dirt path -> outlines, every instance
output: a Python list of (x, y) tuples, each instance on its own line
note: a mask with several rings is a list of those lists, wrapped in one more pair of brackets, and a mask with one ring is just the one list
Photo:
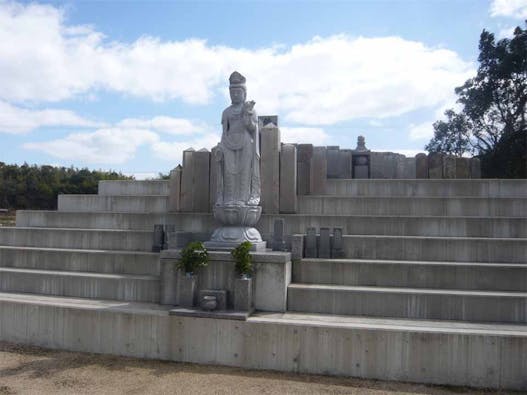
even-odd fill
[(136, 359), (83, 353), (53, 351), (35, 347), (21, 346), (0, 342), (0, 395), (23, 394), (122, 394), (317, 394), (457, 394), (464, 393), (479, 394), (490, 393), (481, 391), (476, 392), (463, 388), (450, 388), (354, 379), (248, 370), (232, 368)]

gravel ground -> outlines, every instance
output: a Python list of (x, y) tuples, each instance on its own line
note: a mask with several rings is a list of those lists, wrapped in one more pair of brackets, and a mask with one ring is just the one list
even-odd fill
[(0, 342), (0, 395), (23, 394), (82, 394), (86, 393), (107, 394), (287, 394), (451, 394), (487, 394), (499, 392), (476, 391), (465, 388), (461, 388), (417, 385), (413, 384), (298, 374), (290, 374), (266, 371), (245, 370), (234, 368), (137, 359), (94, 354), (57, 351), (28, 346), (23, 346)]

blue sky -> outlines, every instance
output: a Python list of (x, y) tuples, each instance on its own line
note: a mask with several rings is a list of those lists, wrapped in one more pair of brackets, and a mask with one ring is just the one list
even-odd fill
[(17, 2), (0, 0), (0, 131), (2, 146), (0, 162), (45, 164), (119, 170), (142, 178), (168, 171), (180, 162), (183, 148), (211, 148), (220, 140), (220, 113), (228, 104), (228, 75), (236, 69), (247, 77), (248, 95), (260, 115), (278, 114), (283, 142), (305, 142), (354, 148), (358, 134), (365, 135), (368, 148), (416, 155), (432, 136), (432, 123), (441, 117), (444, 110), (455, 105), (454, 88), (476, 73), (479, 35), (484, 28), (501, 37), (508, 36), (527, 16), (527, 0), (423, 1), (182, 1), (71, 1)]

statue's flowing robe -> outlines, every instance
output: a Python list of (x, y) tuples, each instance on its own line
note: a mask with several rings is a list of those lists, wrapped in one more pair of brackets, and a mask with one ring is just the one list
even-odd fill
[(222, 113), (222, 123), (223, 131), (221, 141), (218, 146), (218, 158), (219, 162), (217, 180), (218, 178), (216, 205), (258, 205), (260, 200), (259, 141), (257, 117), (254, 111), (250, 116), (242, 114), (243, 105), (231, 105)]

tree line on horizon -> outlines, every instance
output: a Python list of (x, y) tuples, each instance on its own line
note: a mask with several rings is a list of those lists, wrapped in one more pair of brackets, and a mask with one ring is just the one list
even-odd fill
[(496, 41), (494, 34), (484, 30), (481, 34), (479, 44), (478, 70), (476, 76), (467, 80), (463, 85), (454, 89), (458, 97), (459, 110), (449, 109), (445, 112), (446, 120), (440, 120), (434, 123), (434, 136), (424, 148), (429, 152), (438, 152), (456, 156), (471, 154), (480, 158), (483, 178), (527, 178), (527, 30), (517, 26), (511, 38), (506, 38)]
[(98, 182), (102, 180), (130, 180), (134, 177), (125, 176), (121, 172), (83, 169), (71, 167), (57, 167), (46, 165), (41, 166), (24, 164), (20, 165), (10, 165), (0, 162), (0, 208), (7, 209), (47, 209), (52, 210), (57, 208), (57, 194), (96, 194), (98, 190)]

